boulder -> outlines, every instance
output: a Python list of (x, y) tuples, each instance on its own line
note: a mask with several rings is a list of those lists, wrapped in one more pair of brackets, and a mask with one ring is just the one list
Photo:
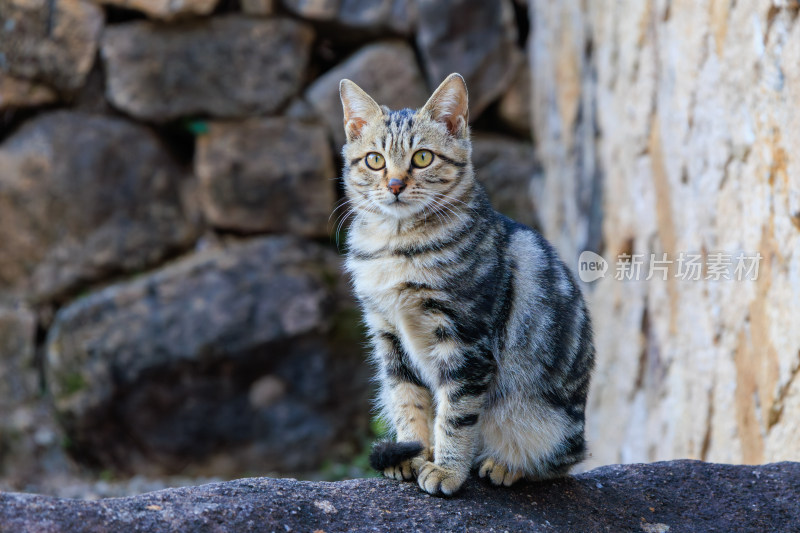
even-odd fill
[(282, 108), (299, 89), (309, 60), (313, 33), (309, 27), (288, 18), (247, 18), (238, 14), (165, 26), (147, 21), (137, 21), (110, 27), (104, 34), (101, 50), (107, 73), (107, 98), (117, 108), (140, 119), (160, 122), (184, 116), (209, 115), (216, 117), (243, 117), (274, 113)]
[(178, 196), (181, 174), (156, 138), (145, 128), (120, 119), (75, 112), (56, 112), (39, 116), (26, 123), (0, 146), (0, 242), (4, 243), (0, 261), (0, 292), (24, 293), (37, 301), (59, 301), (85, 287), (108, 277), (144, 269), (191, 245), (195, 231), (183, 218)]
[(0, 72), (0, 111), (17, 108), (34, 107), (52, 103), (58, 100), (58, 94), (51, 88), (45, 85), (39, 83), (10, 76)]
[(513, 7), (510, 0), (491, 2), (483, 0), (418, 0), (419, 17), (416, 39), (430, 88), (435, 89), (451, 72), (458, 72), (465, 78), (469, 91), (470, 119), (474, 120), (489, 105), (509, 87), (525, 57), (517, 44), (517, 33)]
[[(6, 413), (14, 406), (36, 398), (39, 393), (39, 377), (34, 359), (35, 345), (36, 321), (32, 312), (24, 308), (16, 308), (3, 305), (0, 309), (0, 411)], [(0, 427), (7, 421), (5, 416), (0, 418)], [(0, 437), (5, 432), (0, 430)]]
[[(0, 414), (0, 490), (29, 487), (30, 480), (50, 478), (54, 472), (68, 472), (68, 460), (61, 447), (61, 436), (48, 402), (43, 397), (40, 370), (35, 348), (37, 321), (32, 311), (23, 306), (0, 306)], [(0, 531), (5, 526), (0, 518)]]
[(249, 15), (258, 16), (265, 16), (273, 14), (275, 9), (275, 0), (241, 0), (241, 7), (243, 12)]
[(394, 109), (422, 107), (429, 96), (412, 48), (403, 41), (390, 41), (365, 46), (339, 65), (318, 78), (306, 91), (305, 99), (324, 119), (338, 151), (345, 142), (342, 105), (339, 95), (339, 84), (341, 79), (346, 78), (355, 82), (380, 104)]
[(509, 137), (491, 134), (475, 134), (472, 138), (472, 158), (476, 176), (485, 187), (496, 210), (523, 224), (533, 228), (539, 228), (539, 223), (531, 189), (533, 177), (541, 176), (541, 170), (537, 162), (533, 145), (529, 142), (520, 141)]
[(60, 91), (72, 92), (82, 85), (94, 62), (98, 41), (104, 22), (103, 11), (97, 6), (85, 0), (61, 0), (55, 3), (44, 0), (0, 0), (0, 18), (3, 22), (0, 28), (0, 70), (15, 77), (44, 83)]
[(416, 5), (414, 1), (400, 0), (283, 0), (284, 6), (298, 16), (311, 21), (326, 23), (339, 30), (338, 38), (345, 39), (352, 37), (352, 33), (374, 35), (389, 32), (402, 35), (408, 35), (413, 29), (416, 22)]
[(187, 531), (232, 532), (270, 531), (337, 532), (432, 531), (443, 532), (587, 532), (624, 531), (654, 533), (693, 531), (796, 531), (800, 529), (800, 489), (797, 484), (800, 468), (799, 463), (782, 463), (758, 466), (733, 466), (683, 460), (663, 463), (606, 466), (571, 478), (536, 483), (520, 483), (511, 488), (496, 488), (471, 479), (454, 498), (433, 498), (421, 492), (414, 483), (382, 479), (356, 479), (334, 483), (299, 482), (293, 479), (254, 478), (185, 488), (170, 489), (132, 497), (94, 501), (61, 499), (31, 494), (0, 494), (0, 522), (11, 531), (27, 532)]
[(531, 132), (531, 73), (527, 64), (522, 64), (507, 90), (501, 97), (498, 103), (498, 117), (516, 133), (530, 138)]
[(335, 202), (335, 182), (337, 174), (333, 164), (333, 158), (324, 127), (281, 117), (277, 118), (255, 119), (244, 122), (210, 123), (207, 134), (198, 138), (195, 169), (199, 180), (202, 205), (208, 221), (216, 227), (243, 232), (285, 232), (311, 237), (328, 236), (328, 221)]
[(175, 473), (206, 472), (225, 476), (244, 471), (306, 471), (320, 466), (330, 449), (334, 455), (346, 452), (365, 434), (369, 410), (366, 397), (368, 371), (363, 364), (356, 316), (344, 284), (338, 285), (340, 262), (333, 250), (288, 235), (243, 241), (201, 251), (143, 277), (90, 294), (60, 310), (47, 337), (46, 374), (60, 418), (69, 437), (75, 457), (119, 471)]
[(143, 12), (150, 18), (169, 21), (179, 18), (204, 15), (210, 14), (218, 4), (219, 0), (181, 0), (177, 1), (173, 0), (94, 0), (95, 1), (107, 5)]

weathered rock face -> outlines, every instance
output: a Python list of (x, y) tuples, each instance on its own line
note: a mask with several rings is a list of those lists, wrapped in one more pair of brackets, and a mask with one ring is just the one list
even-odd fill
[(417, 44), (423, 59), (430, 88), (435, 89), (451, 72), (458, 72), (465, 78), (469, 91), (470, 119), (474, 119), (509, 86), (523, 60), (523, 55), (517, 47), (517, 32), (511, 0), (488, 2), (482, 0), (418, 0), (419, 16), (417, 36)]
[(413, 28), (416, 21), (416, 3), (412, 1), (400, 0), (283, 0), (283, 4), (292, 12), (301, 17), (314, 21), (328, 23), (345, 33), (339, 37), (345, 40), (352, 32), (375, 34), (387, 31), (404, 35), (409, 33)]
[(152, 18), (159, 19), (167, 21), (182, 17), (202, 15), (207, 15), (213, 11), (219, 0), (181, 0), (177, 1), (173, 0), (93, 0), (100, 3), (128, 9), (140, 11)]
[(499, 101), (498, 108), (498, 114), (502, 121), (507, 125), (515, 132), (526, 137), (530, 136), (532, 118), (531, 113), (531, 73), (527, 64), (522, 64), (508, 89), (503, 95)]
[(337, 177), (325, 127), (283, 118), (271, 118), (238, 123), (211, 123), (208, 133), (199, 138), (196, 160), (196, 173), (200, 182), (201, 197), (206, 217), (216, 227), (247, 232), (284, 232), (313, 237), (328, 236), (328, 221), (335, 202), (335, 181)]
[(82, 84), (94, 61), (98, 38), (103, 26), (103, 14), (100, 8), (90, 2), (82, 0), (64, 0), (50, 4), (45, 0), (0, 0), (0, 18), (3, 22), (0, 32), (0, 55), (3, 59), (0, 69), (12, 76), (42, 82), (64, 92), (75, 90)]
[(478, 134), (472, 137), (473, 150), (472, 159), (476, 177), (485, 187), (490, 197), (493, 207), (498, 211), (529, 227), (538, 228), (539, 224), (531, 192), (532, 185), (532, 176), (537, 175), (539, 169), (536, 160), (533, 146), (529, 143), (520, 141), (497, 135)]
[(34, 346), (36, 321), (32, 312), (23, 308), (0, 307), (0, 409), (6, 414), (13, 406), (29, 401), (37, 396), (39, 392), (39, 381), (34, 358)]
[(107, 96), (113, 105), (135, 117), (153, 121), (163, 121), (189, 115), (207, 114), (217, 117), (243, 117), (276, 112), (299, 90), (305, 67), (308, 63), (313, 32), (310, 28), (290, 19), (280, 18), (259, 19), (236, 16), (226, 16), (169, 26), (140, 21), (110, 27), (104, 34), (101, 50), (107, 72)]
[(411, 47), (400, 41), (367, 45), (338, 66), (317, 79), (306, 91), (305, 98), (324, 119), (334, 140), (334, 145), (338, 150), (345, 142), (342, 105), (339, 95), (339, 81), (344, 78), (351, 79), (363, 89), (381, 105), (386, 105), (393, 109), (414, 108), (423, 106), (429, 95)]
[[(598, 250), (610, 264), (609, 274), (588, 289), (597, 334), (598, 364), (586, 420), (595, 463), (687, 457), (749, 463), (800, 458), (800, 235), (800, 108), (800, 27), (796, 2), (555, 2), (531, 1), (534, 126), (546, 175), (541, 217), (545, 231), (570, 259), (586, 248)], [(653, 253), (672, 262), (666, 276), (639, 282), (613, 280), (618, 255), (643, 254), (643, 281)], [(714, 279), (710, 267), (717, 263), (735, 270), (738, 252), (762, 255), (756, 280)], [(705, 267), (697, 281), (680, 276), (679, 253), (698, 254)]]
[(57, 101), (58, 97), (57, 93), (48, 86), (0, 73), (0, 111), (8, 109), (27, 107), (33, 107), (51, 103)]
[(367, 414), (362, 408), (366, 399), (365, 372), (357, 342), (352, 336), (337, 340), (352, 322), (349, 299), (336, 292), (339, 261), (334, 251), (290, 237), (267, 237), (196, 254), (145, 277), (92, 294), (59, 311), (47, 339), (47, 374), (57, 409), (76, 451), (94, 461), (120, 470), (185, 472), (188, 464), (210, 464), (217, 452), (224, 452), (228, 462), (214, 465), (213, 471), (301, 471), (316, 467), (330, 454), (352, 442), (365, 432)]
[(0, 291), (23, 293), (38, 301), (57, 299), (108, 276), (146, 268), (191, 243), (194, 231), (182, 216), (178, 196), (180, 174), (156, 139), (144, 128), (119, 119), (71, 112), (58, 112), (41, 116), (27, 123), (0, 146), (0, 238), (4, 250), (0, 257)]
[(255, 531), (318, 531), (337, 532), (430, 531), (451, 532), (528, 531), (566, 532), (635, 531), (664, 533), (668, 531), (795, 531), (800, 529), (800, 511), (796, 503), (800, 495), (796, 480), (800, 474), (799, 463), (783, 463), (754, 467), (707, 464), (688, 460), (650, 465), (607, 466), (572, 478), (540, 483), (521, 483), (507, 490), (470, 480), (454, 498), (433, 498), (420, 492), (415, 484), (382, 479), (365, 479), (328, 483), (299, 482), (292, 479), (253, 478), (180, 489), (170, 489), (134, 497), (96, 501), (64, 500), (35, 495), (0, 494), (0, 522), (11, 531), (30, 532), (147, 530), (248, 532)]

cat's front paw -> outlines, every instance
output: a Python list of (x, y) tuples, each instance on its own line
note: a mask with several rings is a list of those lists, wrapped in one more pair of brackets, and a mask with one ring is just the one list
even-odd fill
[(417, 477), (423, 465), (432, 459), (432, 449), (427, 447), (421, 455), (408, 460), (403, 461), (398, 465), (389, 467), (383, 470), (384, 476), (391, 479), (401, 480), (408, 480)]
[(522, 477), (522, 471), (511, 471), (507, 466), (500, 462), (488, 457), (481, 465), (479, 471), (479, 476), (483, 478), (488, 476), (491, 481), (494, 485), (498, 485), (510, 486)]
[(467, 472), (462, 472), (446, 469), (441, 466), (431, 462), (426, 462), (420, 469), (417, 479), (419, 486), (428, 493), (434, 495), (438, 494), (451, 495), (459, 490), (467, 477)]

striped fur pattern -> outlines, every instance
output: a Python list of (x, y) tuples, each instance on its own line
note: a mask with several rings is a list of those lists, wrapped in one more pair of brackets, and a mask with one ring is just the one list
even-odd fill
[[(379, 106), (355, 84), (344, 79), (340, 87), (348, 141), (343, 149), (346, 196), (354, 219), (349, 229), (347, 266), (369, 330), (380, 387), (379, 408), (396, 432), (397, 443), (419, 442), (421, 453), (391, 466), (381, 463), (386, 476), (398, 479), (414, 479), (427, 493), (451, 495), (460, 488), (473, 466), (496, 485), (510, 485), (521, 478), (542, 479), (566, 475), (585, 456), (584, 411), (594, 356), (590, 320), (582, 295), (568, 270), (542, 235), (495, 212), (473, 174), (467, 115), (467, 91), (463, 79), (455, 73), (446, 79), (422, 109), (393, 111)], [(419, 150), (429, 150), (433, 160), (426, 166), (414, 165)]]

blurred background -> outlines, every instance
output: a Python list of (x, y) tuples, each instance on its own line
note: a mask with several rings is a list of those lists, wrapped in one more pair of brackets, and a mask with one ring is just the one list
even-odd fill
[[(475, 168), (499, 210), (545, 233), (577, 274), (579, 253), (593, 250), (611, 265), (605, 277), (584, 286), (596, 329), (598, 365), (591, 391), (587, 428), (592, 455), (585, 467), (685, 457), (738, 464), (800, 459), (800, 29), (798, 0), (530, 0), (0, 0), (0, 489), (89, 497), (129, 494), (168, 486), (255, 475), (334, 479), (369, 475), (364, 451), (385, 429), (371, 417), (372, 386), (359, 316), (341, 269), (343, 247), (337, 244), (340, 148), (344, 140), (338, 80), (348, 77), (391, 108), (419, 107), (447, 73), (460, 72), (469, 85)], [(619, 256), (733, 253), (760, 253), (759, 273), (754, 280), (680, 279), (672, 268), (664, 279), (615, 279)]]

